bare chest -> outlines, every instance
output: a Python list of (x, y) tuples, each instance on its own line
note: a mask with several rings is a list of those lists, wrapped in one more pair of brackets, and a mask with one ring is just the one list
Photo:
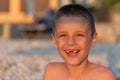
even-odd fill
[(82, 76), (80, 75), (77, 77), (72, 77), (63, 73), (64, 74), (59, 74), (55, 76), (53, 80), (100, 80), (98, 79), (97, 78), (95, 75), (95, 74), (86, 75)]

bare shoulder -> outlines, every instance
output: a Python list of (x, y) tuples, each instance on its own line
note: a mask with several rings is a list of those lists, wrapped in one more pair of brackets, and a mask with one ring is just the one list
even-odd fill
[(47, 64), (44, 71), (44, 80), (54, 80), (52, 78), (55, 76), (57, 76), (56, 72), (56, 70), (58, 74), (64, 67), (64, 63), (60, 62), (53, 62), (48, 64)]
[(99, 68), (101, 73), (100, 77), (103, 77), (103, 80), (115, 80), (115, 76), (113, 72), (111, 72), (113, 71), (108, 68), (102, 66)]
[(48, 72), (52, 71), (53, 72), (57, 70), (57, 71), (62, 68), (64, 67), (64, 63), (60, 62), (51, 62), (53, 63), (48, 63), (45, 68), (45, 71), (50, 71)]
[(64, 67), (64, 63), (62, 62), (51, 62), (53, 63), (49, 63), (46, 65), (46, 69), (55, 69), (53, 70), (58, 69), (59, 69)]
[(94, 68), (93, 73), (95, 73), (97, 78), (101, 79), (102, 77), (102, 80), (115, 80), (115, 76), (113, 72), (111, 72), (113, 71), (108, 68), (100, 65), (94, 64), (92, 64), (93, 68)]

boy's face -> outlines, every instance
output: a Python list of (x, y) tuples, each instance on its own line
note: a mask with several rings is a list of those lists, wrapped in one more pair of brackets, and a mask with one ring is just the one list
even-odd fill
[(66, 62), (67, 64), (74, 65), (78, 65), (82, 63), (82, 62), (87, 60), (89, 51), (91, 47), (93, 47), (96, 41), (96, 35), (97, 37), (96, 32), (92, 37), (91, 34), (91, 30), (87, 23), (85, 21), (81, 21), (80, 19), (72, 17), (71, 18), (67, 17), (63, 17), (61, 18), (60, 18), (58, 22), (56, 24), (55, 34), (52, 35), (54, 41), (57, 47), (60, 54)]

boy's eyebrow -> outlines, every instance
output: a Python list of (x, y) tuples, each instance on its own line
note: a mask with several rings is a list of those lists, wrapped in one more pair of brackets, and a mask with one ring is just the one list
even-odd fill
[(80, 32), (81, 33), (88, 34), (88, 32), (78, 31), (75, 33), (79, 33)]
[(59, 35), (60, 34), (67, 33), (64, 31), (56, 33)]

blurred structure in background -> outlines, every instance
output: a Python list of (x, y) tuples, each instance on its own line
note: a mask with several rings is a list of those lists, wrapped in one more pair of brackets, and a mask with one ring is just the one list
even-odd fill
[[(58, 8), (58, 4), (59, 4), (58, 0), (43, 0), (45, 1), (39, 0), (0, 0), (0, 19), (1, 38), (3, 39), (7, 39), (17, 37), (25, 36), (25, 37), (30, 35), (31, 38), (31, 34), (33, 34), (32, 37), (35, 36), (33, 33), (38, 33), (36, 32), (43, 31), (45, 27), (46, 30), (46, 26), (50, 24), (44, 22), (47, 20), (48, 20), (47, 22), (51, 23), (50, 21), (54, 18), (51, 15), (56, 8)], [(42, 21), (42, 24), (40, 25), (38, 25), (39, 22), (41, 23)], [(41, 20), (39, 21), (38, 20), (39, 18)], [(38, 23), (36, 22), (38, 21)], [(43, 20), (44, 19), (46, 20)], [(47, 27), (49, 28), (48, 26)], [(21, 35), (22, 34), (24, 35)]]
[(31, 7), (28, 8), (29, 11), (27, 12), (23, 12), (21, 7), (23, 6), (21, 4), (22, 0), (0, 0), (0, 23), (3, 24), (4, 27), (1, 29), (3, 29), (2, 34), (2, 38), (6, 39), (10, 37), (11, 35), (11, 29), (12, 25), (10, 24), (28, 24), (33, 23), (34, 20), (33, 15), (34, 14), (30, 14), (30, 13), (30, 9), (29, 8), (31, 8)]

